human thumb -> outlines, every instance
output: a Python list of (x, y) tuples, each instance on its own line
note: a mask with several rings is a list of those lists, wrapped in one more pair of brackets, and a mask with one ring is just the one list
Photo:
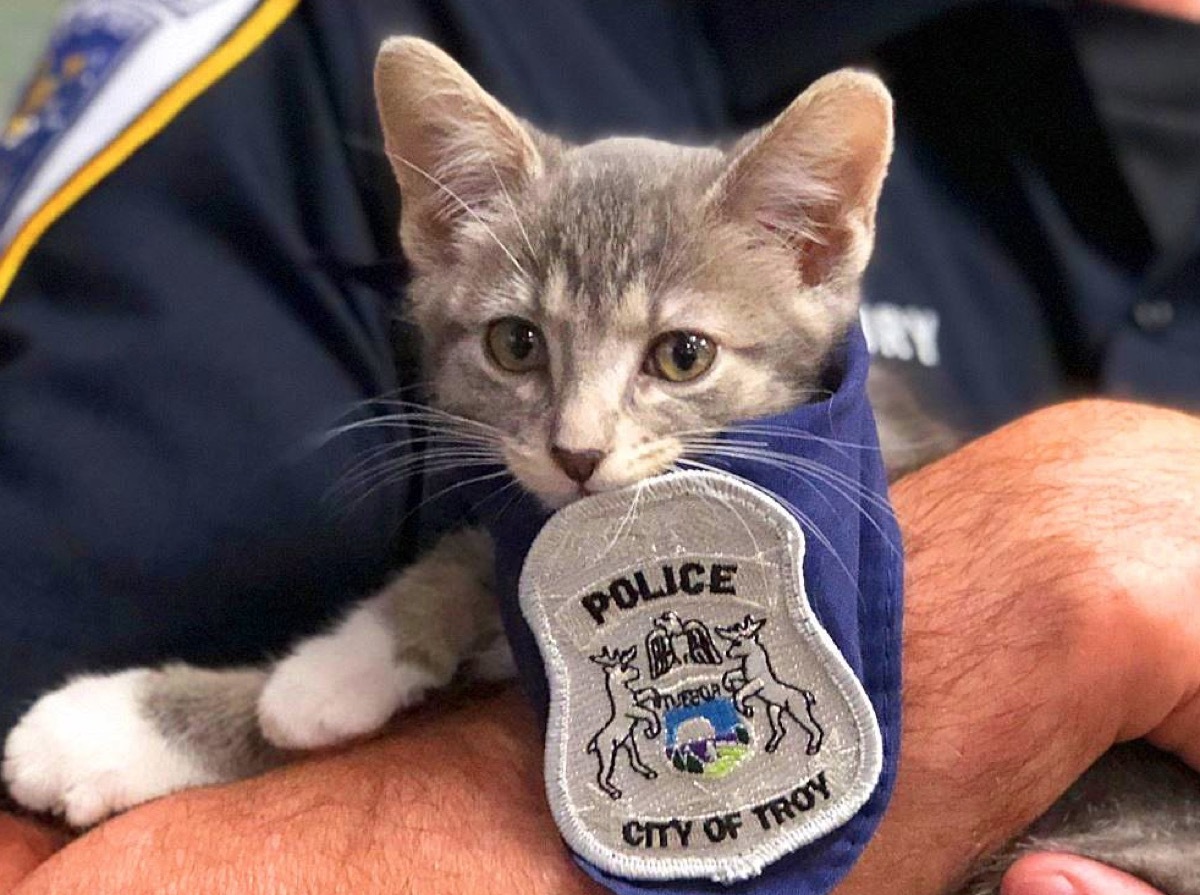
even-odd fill
[(1100, 863), (1073, 855), (1056, 853), (1038, 853), (1024, 857), (1013, 865), (1004, 876), (1001, 886), (1001, 895), (1163, 895), (1141, 880)]

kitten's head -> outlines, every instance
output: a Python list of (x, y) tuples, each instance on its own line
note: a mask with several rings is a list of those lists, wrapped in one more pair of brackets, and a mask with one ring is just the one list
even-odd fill
[(725, 152), (622, 137), (574, 147), (540, 133), (511, 114), (443, 52), (421, 39), (401, 38), (386, 42), (377, 61), (376, 88), (389, 156), (402, 191), (401, 240), (413, 270), (410, 312), (420, 328), (432, 400), (441, 408), (498, 429), (501, 454), (518, 481), (553, 507), (587, 493), (621, 487), (668, 469), (688, 447), (734, 421), (769, 415), (821, 396), (828, 357), (857, 312), (858, 283), (871, 251), (875, 210), (892, 145), (890, 96), (877, 77), (856, 71), (840, 71), (817, 82), (768, 125)]

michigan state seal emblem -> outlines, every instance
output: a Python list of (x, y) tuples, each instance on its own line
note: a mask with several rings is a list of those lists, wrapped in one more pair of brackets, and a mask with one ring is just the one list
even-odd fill
[(882, 747), (878, 724), (862, 686), (811, 610), (803, 579), (804, 535), (794, 518), (769, 495), (730, 477), (706, 471), (663, 476), (626, 491), (597, 495), (569, 505), (550, 520), (532, 547), (521, 577), (521, 608), (540, 645), (551, 692), (545, 774), (550, 803), (561, 832), (574, 851), (603, 870), (631, 879), (707, 878), (726, 883), (756, 875), (769, 863), (827, 834), (852, 818), (874, 790), (881, 771)]

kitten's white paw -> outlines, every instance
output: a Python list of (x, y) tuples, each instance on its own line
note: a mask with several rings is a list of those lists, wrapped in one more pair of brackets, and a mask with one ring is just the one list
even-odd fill
[(148, 670), (135, 670), (109, 676), (81, 677), (40, 699), (9, 734), (4, 747), (3, 778), (13, 798), (29, 809), (61, 815), (74, 827), (93, 825), (111, 814), (179, 789), (211, 782), (215, 778), (173, 748), (140, 712), (139, 687)]
[(418, 703), (428, 690), (445, 682), (419, 667), (395, 664), (395, 636), (374, 613), (365, 608), (350, 615), (334, 633), (307, 640), (274, 668), (260, 697), (258, 709), (260, 725), (265, 738), (278, 747), (288, 749), (316, 749), (356, 739), (378, 731), (396, 711)]

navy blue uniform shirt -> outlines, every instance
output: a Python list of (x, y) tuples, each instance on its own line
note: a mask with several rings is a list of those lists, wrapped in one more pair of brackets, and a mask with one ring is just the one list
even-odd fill
[[(581, 139), (620, 131), (705, 142), (763, 122), (818, 75), (838, 65), (872, 58), (896, 93), (899, 144), (880, 211), (877, 251), (867, 279), (864, 327), (878, 362), (896, 367), (952, 422), (978, 433), (1048, 402), (1095, 390), (1195, 407), (1200, 397), (1200, 230), (1174, 255), (1158, 255), (1095, 112), (1065, 17), (1053, 8), (1030, 3), (784, 4), (754, 0), (685, 4), (659, 0), (263, 0), (256, 8), (283, 12), (255, 33), (245, 58), (196, 95), (121, 164), (84, 190), (21, 255), (0, 310), (0, 730), (7, 729), (30, 700), (71, 673), (182, 659), (211, 664), (258, 660), (315, 628), (412, 556), (418, 488), (403, 482), (381, 489), (349, 511), (328, 494), (361, 451), (384, 436), (367, 432), (314, 448), (311, 436), (336, 424), (353, 404), (416, 382), (409, 334), (389, 322), (404, 276), (395, 235), (398, 201), (375, 120), (369, 73), (383, 36), (404, 32), (428, 36), (457, 56), (500, 99), (546, 130)], [(10, 149), (0, 149), (10, 183), (30, 175)]]

